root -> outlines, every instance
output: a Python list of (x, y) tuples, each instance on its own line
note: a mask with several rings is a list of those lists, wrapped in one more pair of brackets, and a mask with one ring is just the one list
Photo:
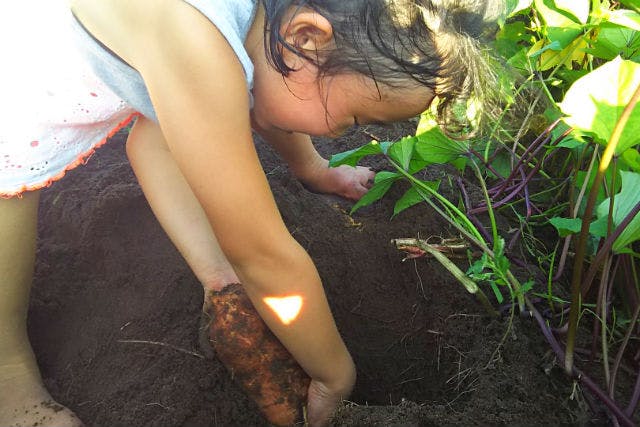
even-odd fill
[(160, 346), (170, 348), (176, 351), (190, 355), (201, 359), (205, 359), (203, 355), (199, 353), (181, 348), (171, 344), (161, 342), (144, 340), (131, 340), (127, 339), (125, 340), (117, 340), (117, 342), (126, 343), (131, 343), (144, 344)]

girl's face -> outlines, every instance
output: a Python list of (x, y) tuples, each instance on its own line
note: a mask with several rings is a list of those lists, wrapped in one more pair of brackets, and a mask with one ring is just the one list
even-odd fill
[(426, 110), (433, 98), (433, 93), (427, 88), (417, 86), (410, 89), (395, 89), (379, 85), (379, 91), (373, 80), (360, 75), (349, 74), (318, 78), (315, 68), (307, 63), (287, 77), (283, 77), (279, 73), (262, 70), (265, 74), (256, 71), (253, 93), (254, 97), (253, 119), (261, 129), (277, 129), (289, 132), (298, 132), (314, 136), (337, 137), (354, 125), (393, 122), (413, 117)]
[[(355, 124), (365, 124), (403, 120), (417, 115), (424, 111), (433, 99), (432, 91), (424, 87), (415, 86), (408, 89), (393, 89), (379, 85), (379, 91), (374, 81), (361, 75), (349, 74), (326, 77), (319, 76), (315, 65), (284, 49), (282, 54), (286, 64), (294, 70), (284, 77), (269, 64), (264, 53), (264, 27), (260, 24), (263, 20), (260, 9), (247, 43), (254, 65), (254, 106), (252, 112), (253, 122), (260, 128), (266, 130), (277, 129), (289, 132), (297, 132), (315, 136), (338, 136)], [(334, 48), (333, 29), (327, 19), (309, 8), (291, 7), (288, 14), (282, 21), (281, 36), (291, 45), (311, 56), (319, 52)]]

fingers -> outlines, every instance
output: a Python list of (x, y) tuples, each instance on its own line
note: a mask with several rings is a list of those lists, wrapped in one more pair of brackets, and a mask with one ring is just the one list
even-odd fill
[(368, 187), (369, 189), (373, 182), (373, 181), (375, 177), (375, 173), (371, 168), (367, 167), (357, 166), (357, 170), (359, 173), (360, 177), (360, 181), (363, 185)]
[(336, 393), (332, 393), (324, 384), (312, 380), (309, 387), (308, 392), (307, 418), (308, 422), (311, 427), (320, 427), (327, 426), (338, 404), (344, 396)]
[(354, 201), (358, 201), (368, 192), (371, 185), (364, 185), (360, 183), (355, 183), (350, 189), (341, 195), (344, 197)]
[(348, 166), (344, 166), (343, 172), (349, 177), (346, 181), (345, 191), (341, 195), (346, 198), (356, 201), (363, 197), (373, 185), (373, 181), (375, 176), (375, 172), (369, 168), (359, 166), (355, 168)]
[(373, 185), (375, 176), (375, 172), (369, 168), (360, 166), (355, 167), (344, 165), (334, 168), (320, 168), (317, 174), (311, 176), (307, 176), (303, 182), (306, 187), (312, 191), (328, 194), (333, 194), (355, 201), (361, 199)]

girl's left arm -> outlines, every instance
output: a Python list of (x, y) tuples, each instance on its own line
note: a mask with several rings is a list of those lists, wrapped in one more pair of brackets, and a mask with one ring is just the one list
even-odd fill
[(260, 136), (274, 148), (287, 163), (293, 175), (310, 189), (317, 192), (335, 194), (353, 200), (358, 200), (367, 192), (375, 173), (368, 168), (360, 166), (352, 167), (345, 165), (334, 168), (329, 167), (329, 162), (319, 154), (313, 145), (310, 137), (306, 134), (285, 132), (277, 129), (266, 130), (262, 129), (253, 121), (253, 127)]

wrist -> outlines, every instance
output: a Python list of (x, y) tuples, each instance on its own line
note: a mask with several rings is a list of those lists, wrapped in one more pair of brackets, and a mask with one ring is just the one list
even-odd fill
[(319, 175), (329, 167), (329, 161), (320, 156), (319, 154), (315, 153), (316, 154), (301, 162), (288, 164), (292, 173), (296, 178), (304, 183), (313, 182), (317, 177)]
[(321, 383), (334, 395), (338, 395), (343, 398), (347, 398), (351, 392), (355, 384), (356, 378), (356, 372), (355, 365), (349, 353), (347, 353), (345, 360), (341, 363), (333, 366), (331, 377), (317, 381)]

